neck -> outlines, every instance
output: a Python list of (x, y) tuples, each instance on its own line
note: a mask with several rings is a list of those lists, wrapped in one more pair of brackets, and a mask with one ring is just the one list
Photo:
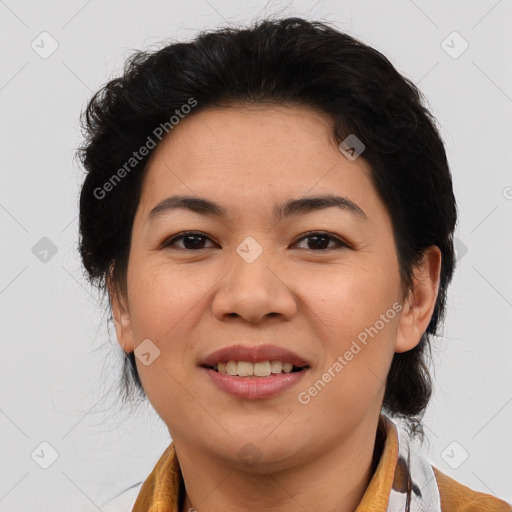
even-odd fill
[(182, 449), (181, 445), (175, 447), (187, 491), (180, 505), (181, 512), (197, 511), (202, 512), (218, 511), (233, 512), (241, 510), (254, 511), (294, 512), (298, 509), (311, 510), (321, 508), (323, 512), (353, 512), (359, 504), (380, 459), (386, 435), (378, 429), (378, 418), (368, 425), (361, 425), (341, 442), (331, 447), (315, 459), (307, 458), (303, 463), (283, 470), (261, 474), (240, 471), (196, 450)]

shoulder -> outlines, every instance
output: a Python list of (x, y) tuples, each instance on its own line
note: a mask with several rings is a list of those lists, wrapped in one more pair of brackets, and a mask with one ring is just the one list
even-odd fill
[(512, 505), (496, 497), (483, 493), (472, 490), (443, 473), (434, 466), (432, 466), (439, 490), (442, 512), (512, 512)]
[(138, 482), (140, 483), (135, 484), (109, 500), (102, 505), (101, 508), (102, 512), (131, 512), (134, 504), (139, 493), (141, 489), (143, 482)]

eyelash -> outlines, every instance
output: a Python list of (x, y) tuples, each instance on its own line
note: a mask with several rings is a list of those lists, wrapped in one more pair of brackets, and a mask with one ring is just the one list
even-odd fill
[[(312, 231), (306, 233), (294, 243), (297, 243), (309, 238), (312, 238), (316, 235), (327, 237), (335, 241), (338, 245), (338, 247), (331, 247), (329, 248), (316, 250), (312, 249), (305, 249), (315, 252), (325, 252), (339, 248), (351, 248), (351, 246), (340, 238), (331, 234), (331, 233), (323, 231)], [(161, 248), (171, 247), (177, 241), (190, 236), (197, 236), (211, 240), (208, 236), (203, 233), (194, 231), (188, 231), (168, 239), (163, 243)], [(197, 252), (204, 250), (209, 248), (194, 249), (176, 248), (179, 250)]]

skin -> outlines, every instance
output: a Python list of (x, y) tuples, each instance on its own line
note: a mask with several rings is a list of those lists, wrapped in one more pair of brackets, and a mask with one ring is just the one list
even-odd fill
[[(167, 426), (176, 448), (188, 495), (182, 511), (192, 506), (200, 512), (245, 510), (294, 511), (298, 510), (355, 511), (372, 477), (372, 458), (387, 375), (394, 353), (408, 351), (417, 345), (432, 316), (438, 291), (441, 254), (435, 245), (425, 252), (422, 266), (415, 270), (415, 287), (401, 303), (402, 291), (390, 216), (369, 178), (370, 168), (362, 156), (351, 162), (339, 150), (332, 136), (333, 121), (326, 115), (302, 106), (250, 107), (239, 104), (199, 111), (181, 121), (156, 149), (151, 157), (133, 227), (127, 278), (127, 297), (116, 294), (109, 282), (117, 339), (125, 351), (132, 351), (147, 337), (160, 349), (160, 355), (148, 367), (137, 360), (137, 367), (148, 399)], [(218, 349), (240, 342), (249, 345), (272, 343), (293, 350), (310, 362), (311, 369), (299, 384), (268, 400), (240, 400), (216, 388), (198, 366), (200, 358)], [(299, 402), (297, 394), (308, 389), (346, 351), (361, 332), (372, 325), (398, 301), (404, 307), (307, 405)], [(277, 221), (272, 217), (273, 206), (290, 198), (334, 193), (348, 197), (366, 213), (367, 222), (349, 212), (333, 207)], [(218, 202), (229, 211), (226, 219), (209, 218), (183, 209), (167, 213), (154, 224), (144, 222), (151, 208), (172, 194), (196, 195)], [(249, 265), (235, 250), (248, 235), (261, 245), (263, 253)], [(161, 245), (184, 229), (202, 231), (202, 249), (181, 239), (168, 248)], [(236, 454), (249, 441), (262, 454), (258, 462), (249, 468)], [(334, 238), (317, 245), (303, 233), (314, 230), (328, 231)], [(336, 245), (336, 237), (349, 243), (351, 248)]]

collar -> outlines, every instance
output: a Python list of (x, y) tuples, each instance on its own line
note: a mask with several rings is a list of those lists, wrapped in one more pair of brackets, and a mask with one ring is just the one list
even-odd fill
[[(378, 459), (379, 446), (377, 437), (377, 448), (374, 458), (374, 464), (378, 460), (376, 468), (356, 512), (413, 512), (425, 510), (432, 512), (441, 512), (439, 492), (432, 466), (422, 457), (411, 449), (409, 438), (392, 420), (382, 413), (379, 418), (378, 433), (381, 437), (383, 448)], [(131, 512), (180, 512), (185, 492), (184, 483), (174, 444), (172, 441), (158, 461), (148, 478), (144, 481)]]
[(386, 439), (380, 461), (356, 512), (420, 512), (428, 510), (430, 512), (441, 512), (441, 499), (435, 473), (429, 461), (414, 450), (409, 438), (403, 430), (397, 428), (394, 422), (382, 413), (379, 420), (379, 425), (384, 427), (386, 434)]

